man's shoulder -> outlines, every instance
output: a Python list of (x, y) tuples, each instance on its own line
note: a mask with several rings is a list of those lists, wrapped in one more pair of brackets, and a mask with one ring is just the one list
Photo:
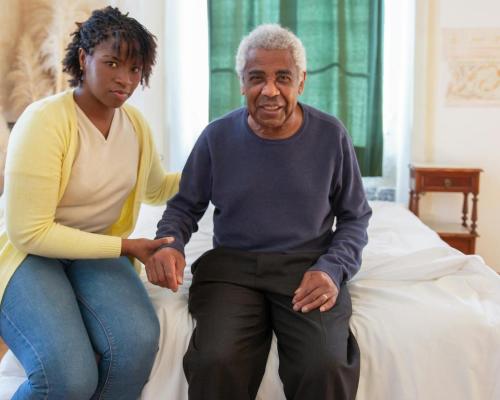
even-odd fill
[(308, 113), (309, 118), (315, 122), (318, 122), (326, 124), (330, 124), (341, 129), (345, 130), (345, 127), (339, 119), (333, 115), (325, 112), (319, 109), (314, 107), (307, 104), (301, 103), (301, 105), (306, 113)]
[(245, 116), (247, 111), (246, 112), (246, 107), (240, 107), (229, 112), (215, 119), (208, 124), (207, 128), (211, 128), (215, 129), (229, 125), (234, 124), (240, 124), (242, 120)]
[(244, 124), (244, 119), (246, 115), (246, 107), (242, 107), (237, 109), (233, 110), (222, 116), (217, 118), (209, 123), (204, 130), (203, 135), (209, 138), (214, 138), (218, 137), (225, 136), (237, 130), (241, 129)]
[(306, 115), (308, 122), (309, 127), (326, 134), (333, 134), (337, 136), (341, 137), (347, 134), (346, 129), (342, 122), (338, 118), (334, 116), (309, 105), (302, 103), (300, 103)]

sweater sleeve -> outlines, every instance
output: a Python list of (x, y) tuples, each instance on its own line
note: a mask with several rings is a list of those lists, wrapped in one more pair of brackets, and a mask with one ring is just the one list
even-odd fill
[(331, 207), (336, 218), (336, 225), (329, 248), (326, 253), (321, 256), (310, 270), (322, 271), (328, 274), (339, 289), (343, 282), (348, 280), (360, 269), (362, 250), (368, 241), (367, 230), (368, 222), (372, 212), (365, 195), (360, 172), (353, 146), (348, 136), (344, 134), (341, 146), (340, 159), (339, 164), (341, 169), (332, 183)]
[(167, 173), (163, 167), (158, 153), (156, 148), (150, 126), (143, 116), (141, 112), (127, 103), (124, 107), (127, 114), (131, 119), (135, 128), (141, 136), (142, 145), (150, 161), (147, 168), (145, 191), (140, 200), (148, 204), (157, 205), (163, 204), (169, 199), (178, 191), (179, 187), (180, 173)]
[(70, 124), (68, 120), (61, 120), (60, 113), (55, 116), (50, 111), (38, 106), (28, 108), (19, 119), (11, 134), (6, 164), (5, 183), (5, 199), (6, 231), (9, 239), (16, 248), (25, 253), (57, 258), (108, 258), (119, 257), (121, 250), (121, 238), (85, 232), (56, 223), (55, 214), (59, 199), (63, 164), (68, 147)]
[(161, 162), (158, 154), (153, 144), (152, 148), (151, 165), (147, 179), (145, 196), (144, 201), (147, 203), (156, 205), (163, 204), (175, 194), (179, 191), (180, 173), (166, 173), (161, 163)]
[(210, 153), (206, 135), (202, 134), (195, 145), (190, 155), (182, 172), (179, 191), (168, 203), (163, 215), (157, 226), (156, 238), (168, 236), (173, 236), (176, 240), (172, 243), (163, 247), (172, 247), (184, 254), (184, 248), (193, 233), (197, 231), (198, 227), (197, 223), (201, 218), (207, 209), (210, 198), (212, 183), (212, 175)]

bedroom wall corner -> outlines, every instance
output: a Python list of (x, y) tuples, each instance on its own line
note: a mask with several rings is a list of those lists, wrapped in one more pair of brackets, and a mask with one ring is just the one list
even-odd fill
[[(473, 35), (482, 43), (495, 43), (494, 38), (500, 38), (500, 28), (497, 17), (500, 13), (500, 3), (496, 0), (479, 0), (472, 2), (465, 0), (426, 0), (417, 2), (417, 20), (415, 119), (412, 141), (412, 162), (482, 168), (479, 200), (478, 239), (476, 252), (484, 258), (487, 264), (500, 272), (500, 247), (498, 243), (498, 228), (500, 224), (500, 160), (497, 154), (500, 147), (500, 89), (492, 89), (500, 86), (500, 41), (496, 40), (496, 45), (479, 48), (469, 44)], [(461, 198), (438, 194), (432, 196), (428, 194), (422, 198), (421, 212), (450, 221), (460, 221)], [(487, 87), (480, 85), (471, 78), (466, 83), (471, 85), (470, 90), (453, 97), (453, 87), (459, 80), (456, 75), (456, 56), (457, 52), (466, 73), (469, 68), (486, 66), (496, 68), (498, 78)], [(460, 39), (454, 41), (450, 40), (450, 33)]]

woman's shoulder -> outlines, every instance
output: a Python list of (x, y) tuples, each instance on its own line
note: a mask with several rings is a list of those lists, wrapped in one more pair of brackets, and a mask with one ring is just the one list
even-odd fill
[(70, 118), (75, 112), (72, 90), (68, 90), (49, 96), (36, 101), (27, 106), (23, 113), (21, 115), (18, 121), (22, 121), (27, 119), (32, 120), (33, 118), (37, 119), (45, 120), (51, 124), (58, 121), (62, 122), (63, 119)]
[(73, 95), (73, 91), (74, 90), (70, 89), (65, 91), (57, 93), (33, 102), (24, 110), (33, 112), (50, 110), (51, 111), (61, 110), (61, 111), (74, 105)]
[(61, 143), (67, 143), (68, 136), (72, 134), (76, 125), (76, 114), (72, 92), (73, 91), (69, 90), (39, 100), (32, 103), (25, 109), (14, 125), (10, 135), (9, 144), (9, 149), (13, 143), (18, 142), (24, 147), (26, 140), (38, 143), (41, 140), (44, 144), (49, 140), (56, 140)]

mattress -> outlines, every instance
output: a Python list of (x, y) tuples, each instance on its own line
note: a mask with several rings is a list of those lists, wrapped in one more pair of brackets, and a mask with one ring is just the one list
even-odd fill
[[(372, 202), (374, 212), (369, 227), (369, 242), (363, 253), (363, 262), (360, 272), (348, 283), (353, 305), (353, 313), (350, 324), (361, 350), (361, 373), (357, 400), (440, 400), (444, 399), (465, 400), (500, 400), (500, 277), (477, 256), (465, 255), (450, 247), (402, 205), (386, 202)], [(185, 273), (184, 283), (177, 293), (149, 284), (144, 273), (142, 276), (159, 318), (161, 326), (160, 347), (150, 377), (141, 394), (141, 400), (187, 400), (187, 385), (182, 368), (182, 359), (195, 323), (187, 311), (188, 289), (192, 278), (188, 267)], [(257, 398), (261, 400), (285, 400), (278, 374), (278, 358), (274, 337), (265, 373)], [(10, 350), (0, 364), (0, 399), (8, 399), (24, 379), (24, 372)], [(186, 259), (188, 266), (212, 245), (211, 207), (199, 224), (199, 229), (186, 248)], [(151, 237), (164, 209), (144, 205), (133, 237)]]

